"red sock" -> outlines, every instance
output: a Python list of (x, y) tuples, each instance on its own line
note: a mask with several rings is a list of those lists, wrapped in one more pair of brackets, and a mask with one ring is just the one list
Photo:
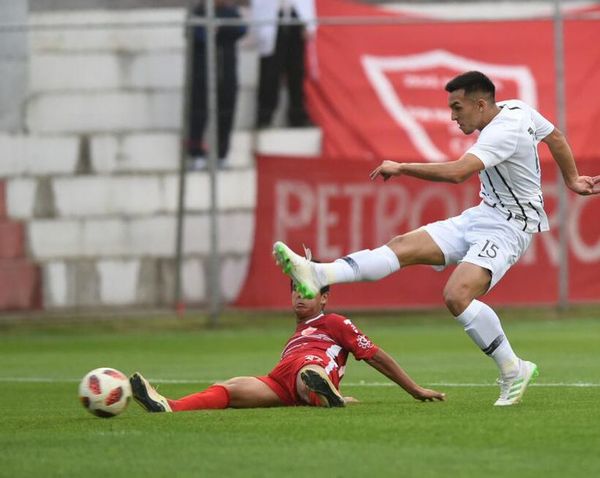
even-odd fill
[(189, 395), (177, 400), (167, 400), (173, 412), (207, 409), (224, 409), (228, 407), (230, 401), (229, 392), (225, 387), (218, 385), (214, 385), (201, 392)]

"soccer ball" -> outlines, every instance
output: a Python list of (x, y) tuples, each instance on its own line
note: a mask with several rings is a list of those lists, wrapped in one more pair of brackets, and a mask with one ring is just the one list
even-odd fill
[(127, 376), (121, 372), (112, 368), (104, 367), (92, 370), (84, 376), (79, 386), (79, 394), (80, 400), (84, 407), (91, 413), (99, 417), (108, 418), (115, 416), (123, 412), (127, 406), (132, 396), (131, 387)]

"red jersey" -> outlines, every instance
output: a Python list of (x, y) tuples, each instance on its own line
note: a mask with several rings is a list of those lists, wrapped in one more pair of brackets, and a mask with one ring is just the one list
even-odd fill
[(298, 325), (294, 334), (287, 342), (281, 355), (281, 360), (284, 361), (290, 357), (300, 355), (306, 356), (312, 354), (321, 356), (325, 354), (328, 360), (323, 366), (329, 375), (337, 375), (336, 385), (344, 374), (348, 353), (352, 353), (357, 360), (371, 359), (379, 348), (348, 319), (342, 316), (330, 313), (326, 315), (322, 313), (316, 317), (303, 322)]
[(297, 394), (297, 375), (300, 370), (307, 365), (314, 364), (324, 368), (335, 387), (339, 389), (339, 383), (344, 374), (348, 353), (352, 353), (357, 360), (371, 359), (375, 354), (380, 349), (348, 319), (336, 314), (321, 314), (297, 325), (295, 333), (287, 342), (281, 355), (281, 360), (267, 376), (261, 376), (257, 377), (272, 389), (285, 405), (307, 405)]

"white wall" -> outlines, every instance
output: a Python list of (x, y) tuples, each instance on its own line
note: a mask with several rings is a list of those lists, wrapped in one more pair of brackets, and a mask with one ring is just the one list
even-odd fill
[[(0, 131), (22, 132), (24, 122), (23, 111), (27, 93), (26, 89), (27, 81), (27, 33), (19, 30), (2, 30), (0, 34)], [(0, 21), (4, 24), (14, 24), (25, 23), (27, 19), (27, 1), (0, 0)]]
[[(34, 13), (29, 20), (37, 24), (91, 24), (120, 22), (129, 26), (117, 28), (38, 29), (29, 35), (27, 102), (24, 109), (27, 133), (0, 133), (0, 177), (6, 181), (8, 216), (26, 223), (28, 257), (42, 266), (45, 308), (116, 306), (163, 306), (172, 304), (177, 198), (184, 53), (181, 9)], [(231, 168), (218, 172), (219, 247), (221, 258), (224, 299), (233, 301), (244, 279), (253, 242), (256, 181), (253, 156), (255, 149), (265, 153), (310, 155), (320, 153), (319, 130), (271, 130), (258, 134), (252, 131), (258, 58), (250, 40), (241, 42), (239, 63), (240, 91), (229, 161)], [(207, 172), (190, 172), (187, 178), (184, 238), (183, 299), (193, 304), (205, 304), (209, 253), (209, 178)], [(153, 28), (133, 28), (134, 23), (161, 23)]]

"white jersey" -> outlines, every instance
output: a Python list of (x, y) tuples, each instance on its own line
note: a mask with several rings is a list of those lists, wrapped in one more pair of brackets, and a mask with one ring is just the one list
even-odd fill
[(480, 196), (485, 203), (499, 210), (509, 220), (523, 231), (531, 233), (549, 230), (548, 218), (544, 210), (541, 183), (540, 163), (537, 148), (539, 142), (554, 130), (554, 126), (538, 112), (520, 100), (509, 100), (497, 103), (501, 110), (488, 125), (483, 128), (477, 142), (466, 152), (477, 156), (486, 168), (479, 173), (481, 183)]

